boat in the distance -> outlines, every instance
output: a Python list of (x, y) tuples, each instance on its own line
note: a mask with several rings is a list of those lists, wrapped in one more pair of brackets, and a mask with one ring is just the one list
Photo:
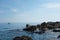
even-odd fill
[(7, 23), (10, 24), (12, 23)]

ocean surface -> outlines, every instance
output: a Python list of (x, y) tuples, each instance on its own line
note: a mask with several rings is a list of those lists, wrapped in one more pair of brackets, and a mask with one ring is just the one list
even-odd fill
[[(57, 38), (58, 34), (59, 36), (60, 34), (58, 31), (57, 33), (53, 32), (51, 31), (53, 30), (49, 30), (47, 31), (43, 34), (38, 34), (32, 33), (34, 34), (21, 30), (24, 28), (25, 28), (26, 23), (10, 23), (12, 24), (4, 23), (0, 23), (0, 40), (13, 40), (13, 38), (17, 36), (21, 36), (25, 35), (29, 36), (34, 40), (60, 40), (60, 39)], [(38, 23), (30, 23), (30, 25), (36, 25)], [(16, 30), (19, 29), (19, 31)]]

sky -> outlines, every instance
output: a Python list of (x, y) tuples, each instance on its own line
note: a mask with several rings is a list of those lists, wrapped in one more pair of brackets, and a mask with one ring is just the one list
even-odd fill
[(36, 22), (42, 22), (55, 21), (60, 21), (60, 0), (0, 0), (0, 23), (3, 22), (22, 22), (26, 23), (31, 22), (29, 23)]

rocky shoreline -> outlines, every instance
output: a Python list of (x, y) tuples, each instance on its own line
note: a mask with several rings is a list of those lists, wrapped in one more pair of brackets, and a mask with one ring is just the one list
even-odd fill
[[(26, 24), (26, 28), (23, 29), (23, 31), (26, 31), (36, 33), (41, 33), (39, 34), (46, 32), (44, 31), (53, 29), (55, 30), (52, 32), (56, 31), (55, 28), (60, 28), (60, 22), (46, 22), (48, 23), (44, 22), (43, 23), (35, 25), (32, 25)], [(37, 31), (39, 32), (34, 32)], [(59, 29), (59, 31), (60, 31), (60, 30)]]
[[(60, 30), (56, 30), (56, 28), (60, 28), (60, 22), (46, 22), (48, 23), (44, 22), (43, 23), (35, 25), (32, 25), (26, 24), (26, 28), (23, 29), (23, 31), (25, 31), (33, 33), (42, 34), (46, 32), (44, 31), (51, 30), (53, 29), (53, 32), (60, 32)], [(57, 38), (60, 38), (60, 36), (59, 34)]]
[[(6, 33), (3, 32), (3, 34), (1, 33), (4, 36), (3, 34), (6, 34), (6, 36), (7, 36), (6, 39), (6, 40), (9, 34), (9, 37), (11, 36), (12, 40), (35, 40), (33, 39), (33, 36), (34, 38), (37, 36), (38, 37), (39, 36), (39, 39), (42, 34), (42, 38), (44, 38), (43, 36), (48, 36), (49, 37), (49, 36), (52, 36), (50, 34), (55, 35), (54, 33), (58, 34), (57, 33), (60, 33), (60, 22), (44, 22), (40, 24), (37, 24), (37, 25), (30, 25), (30, 24), (26, 24), (26, 27), (22, 29), (22, 31), (20, 29), (13, 29), (13, 30), (9, 30)], [(57, 37), (52, 37), (52, 40), (53, 38), (57, 39), (60, 38), (60, 34), (57, 35)], [(51, 39), (51, 38), (48, 38), (48, 39)], [(48, 32), (45, 31), (48, 31)], [(47, 34), (44, 34), (47, 33)], [(22, 35), (22, 34), (24, 34)], [(17, 35), (19, 35), (17, 36)], [(29, 35), (31, 35), (29, 36)], [(50, 30), (51, 30), (51, 31)], [(50, 32), (49, 31), (50, 31)], [(49, 32), (49, 33), (48, 33)], [(35, 36), (36, 35), (36, 36)], [(34, 37), (35, 36), (35, 37)], [(5, 38), (5, 37), (4, 37)], [(8, 38), (9, 39), (9, 38)], [(37, 38), (38, 39), (38, 38)], [(2, 40), (2, 39), (1, 40)]]

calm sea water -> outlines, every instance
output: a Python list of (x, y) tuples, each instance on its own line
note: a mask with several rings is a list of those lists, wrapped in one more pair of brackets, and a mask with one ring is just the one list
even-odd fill
[(12, 24), (4, 23), (0, 23), (0, 31), (3, 31), (15, 29), (20, 29), (24, 28), (26, 24), (24, 23), (10, 23)]
[[(60, 33), (57, 33), (51, 32), (51, 30), (46, 31), (44, 34), (34, 34), (36, 33), (32, 34), (28, 32), (22, 31), (21, 31), (24, 27), (25, 28), (26, 23), (10, 23), (12, 24), (4, 23), (0, 23), (0, 40), (13, 40), (14, 37), (19, 36), (25, 35), (29, 36), (33, 38), (33, 40), (60, 40), (56, 38), (58, 37), (56, 36), (60, 35)], [(29, 23), (32, 24), (36, 25), (38, 23)], [(20, 29), (20, 31), (15, 31), (17, 30), (15, 29)]]

